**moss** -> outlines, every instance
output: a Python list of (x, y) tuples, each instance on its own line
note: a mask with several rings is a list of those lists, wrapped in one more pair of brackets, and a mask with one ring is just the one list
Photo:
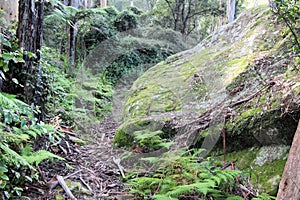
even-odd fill
[(56, 195), (55, 198), (55, 200), (64, 200), (64, 197), (60, 195)]
[[(226, 155), (226, 160), (230, 162), (230, 161), (235, 160), (235, 164), (239, 169), (244, 171), (251, 178), (252, 184), (260, 190), (260, 192), (267, 193), (271, 195), (276, 195), (280, 179), (285, 165), (286, 159), (288, 153), (288, 149), (286, 146), (282, 146), (273, 146), (267, 147), (270, 151), (274, 150), (276, 153), (277, 151), (281, 152), (280, 154), (271, 156), (268, 161), (264, 162), (262, 166), (256, 164), (256, 160), (259, 158), (260, 154), (263, 150), (262, 148), (252, 148), (230, 153)], [(217, 159), (221, 159), (224, 157), (220, 157)]]
[(81, 146), (82, 146), (86, 145), (86, 141), (83, 140), (79, 138), (71, 136), (69, 136), (69, 139), (73, 142)]
[(147, 130), (149, 131), (147, 132), (153, 132), (161, 130), (163, 130), (165, 122), (170, 118), (156, 118), (158, 119), (152, 118), (144, 118), (142, 119), (138, 119), (132, 120), (122, 124), (117, 130), (114, 139), (114, 144), (117, 146), (132, 147), (134, 144), (134, 133), (138, 131)]
[(243, 119), (252, 117), (259, 114), (262, 110), (260, 109), (262, 108), (250, 108), (252, 109), (247, 109), (246, 111), (241, 114), (241, 116)]
[(122, 146), (127, 147), (131, 146), (134, 139), (133, 140), (133, 136), (127, 133), (126, 132), (125, 130), (126, 124), (123, 124), (122, 126), (117, 129), (114, 139), (113, 143), (117, 146)]

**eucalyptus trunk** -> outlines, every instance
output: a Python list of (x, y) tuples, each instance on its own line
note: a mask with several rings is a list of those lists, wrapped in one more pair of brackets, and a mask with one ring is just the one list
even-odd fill
[[(78, 23), (76, 19), (72, 21), (71, 20), (71, 24), (69, 27), (69, 34), (68, 51), (68, 57), (70, 68), (69, 73), (72, 75), (74, 71), (76, 63), (76, 43), (77, 33)], [(79, 8), (79, 0), (71, 0), (71, 6), (77, 9)]]
[(278, 193), (276, 199), (281, 200), (295, 200), (300, 198), (300, 187), (299, 189), (300, 181), (300, 164), (299, 160), (300, 148), (300, 121), (299, 121), (297, 130), (296, 131), (289, 154), (284, 170), (280, 184)]
[[(15, 74), (14, 76), (19, 78), (22, 85), (24, 85), (24, 91), (25, 99), (27, 103), (42, 107), (42, 92), (43, 94), (41, 83), (41, 68), (40, 64), (41, 56), (40, 52), (42, 47), (44, 11), (44, 0), (40, 0), (36, 1), (32, 0), (19, 0), (19, 20), (17, 32), (18, 42), (19, 40), (19, 46), (24, 52), (24, 58), (25, 62), (21, 65), (21, 74)], [(31, 55), (32, 53), (36, 56)]]
[(232, 23), (234, 21), (236, 13), (236, 5), (237, 1), (235, 0), (228, 0), (227, 5), (227, 19), (228, 23)]

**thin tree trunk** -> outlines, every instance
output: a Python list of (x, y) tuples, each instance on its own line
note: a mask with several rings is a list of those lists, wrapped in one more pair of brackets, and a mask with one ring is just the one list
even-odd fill
[(236, 0), (228, 0), (227, 5), (227, 19), (228, 23), (232, 23), (233, 22), (235, 18), (236, 6)]
[[(77, 31), (78, 23), (77, 21), (73, 21), (71, 25), (69, 27), (69, 35), (68, 52), (68, 57), (70, 68), (69, 72), (71, 75), (74, 71), (76, 63), (75, 61), (76, 59), (76, 43)], [(79, 4), (78, 0), (72, 0), (71, 2), (71, 6), (78, 9), (79, 5)]]
[[(41, 107), (41, 111), (44, 111), (45, 109), (42, 98), (44, 90), (42, 84), (42, 70), (40, 62), (42, 58), (41, 52), (43, 41), (43, 32), (44, 12), (44, 0), (40, 0), (36, 2), (37, 19), (36, 34), (36, 50), (37, 60), (36, 64), (37, 70), (36, 84), (36, 88), (34, 96), (34, 102), (35, 104), (40, 106)], [(44, 116), (41, 116), (41, 120), (43, 117)], [(43, 113), (45, 112), (40, 112)]]
[(107, 6), (107, 0), (101, 0), (100, 3), (100, 7), (103, 8)]
[(300, 198), (300, 121), (299, 121), (297, 130), (294, 136), (293, 142), (289, 153), (288, 159), (286, 163), (280, 184), (278, 193), (276, 199), (281, 200), (299, 200)]
[[(221, 13), (218, 18), (218, 27), (221, 27), (223, 24), (223, 16)], [(219, 7), (221, 11), (223, 8), (223, 0), (220, 0), (220, 4)]]

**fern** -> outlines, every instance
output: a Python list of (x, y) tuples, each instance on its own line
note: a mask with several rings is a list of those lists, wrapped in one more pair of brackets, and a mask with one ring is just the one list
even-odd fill
[[(150, 158), (149, 161), (154, 161), (160, 165), (155, 174), (151, 177), (142, 177), (133, 179), (128, 182), (130, 182), (129, 186), (133, 186), (133, 190), (131, 192), (137, 195), (145, 196), (156, 193), (152, 198), (154, 199), (179, 198), (184, 197), (184, 195), (196, 195), (204, 198), (225, 199), (228, 195), (225, 188), (234, 187), (236, 181), (236, 177), (242, 172), (233, 170), (220, 170), (211, 159), (204, 160), (197, 157), (199, 150), (194, 153), (191, 151), (179, 150), (178, 152), (165, 154), (160, 158)], [(145, 191), (149, 191), (150, 188), (151, 192), (144, 193)]]
[(209, 191), (215, 187), (215, 182), (210, 180), (206, 180), (206, 181), (194, 183), (192, 184), (179, 186), (177, 187), (173, 190), (167, 193), (169, 195), (173, 197), (178, 197), (181, 195), (190, 194), (194, 193), (201, 194), (204, 196), (206, 196), (208, 192)]
[(38, 151), (37, 151), (28, 156), (29, 155), (22, 156), (28, 163), (33, 164), (35, 163), (35, 165), (40, 165), (38, 164), (42, 162), (42, 161), (55, 158), (60, 160), (64, 160), (65, 159), (52, 153), (48, 151), (44, 150), (40, 150)]
[(25, 166), (29, 167), (30, 169), (34, 169), (33, 167), (26, 159), (21, 156), (16, 152), (7, 146), (2, 144), (3, 143), (0, 143), (0, 147), (4, 152), (4, 156), (5, 154), (7, 158), (14, 164)]

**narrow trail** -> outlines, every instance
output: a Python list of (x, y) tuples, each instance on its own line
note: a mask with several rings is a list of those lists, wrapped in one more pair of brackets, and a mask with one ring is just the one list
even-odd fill
[(83, 146), (80, 146), (70, 141), (68, 136), (57, 146), (50, 147), (51, 151), (65, 158), (65, 161), (57, 161), (53, 162), (49, 161), (43, 162), (39, 165), (39, 174), (41, 174), (41, 179), (47, 184), (40, 182), (26, 185), (24, 192), (29, 199), (41, 199), (46, 200), (55, 199), (59, 196), (63, 199), (68, 199), (67, 195), (59, 185), (49, 190), (50, 186), (57, 175), (62, 176), (73, 194), (78, 200), (114, 199), (131, 199), (131, 198), (122, 181), (122, 177), (119, 168), (113, 160), (113, 156), (116, 159), (120, 158), (125, 151), (119, 148), (113, 147), (113, 138), (116, 130), (119, 124), (114, 119), (112, 115), (108, 115), (97, 127), (90, 127), (90, 133), (84, 133), (88, 135), (80, 135), (83, 137), (87, 136), (89, 138), (87, 144)]

